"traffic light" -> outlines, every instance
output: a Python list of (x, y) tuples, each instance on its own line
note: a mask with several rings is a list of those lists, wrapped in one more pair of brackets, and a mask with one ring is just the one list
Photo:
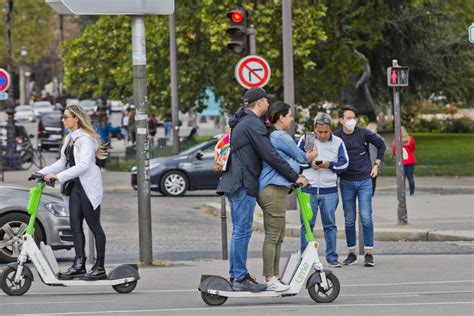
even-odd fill
[(406, 67), (396, 66), (398, 67), (391, 67), (387, 68), (387, 85), (390, 87), (404, 87), (408, 86), (409, 69), (410, 68)]
[(248, 23), (247, 12), (241, 8), (237, 8), (239, 9), (232, 10), (227, 13), (227, 18), (228, 16), (230, 22), (229, 27), (226, 31), (230, 36), (231, 42), (226, 46), (233, 52), (239, 54), (247, 54), (248, 50), (248, 36), (247, 31)]

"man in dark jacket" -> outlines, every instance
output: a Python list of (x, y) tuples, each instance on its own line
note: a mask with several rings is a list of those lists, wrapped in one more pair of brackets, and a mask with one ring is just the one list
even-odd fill
[(244, 93), (244, 108), (239, 109), (229, 121), (231, 129), (231, 153), (226, 172), (222, 175), (216, 192), (226, 195), (230, 202), (233, 227), (230, 249), (230, 274), (234, 291), (247, 291), (258, 292), (266, 289), (266, 285), (257, 283), (248, 273), (246, 265), (248, 246), (252, 231), (253, 216), (259, 187), (259, 178), (263, 159), (290, 181), (304, 185), (308, 183), (306, 179), (295, 172), (286, 161), (281, 158), (269, 140), (266, 128), (261, 118), (266, 115), (269, 106), (268, 99), (274, 97), (261, 88), (253, 88)]
[[(356, 245), (356, 231), (355, 227), (356, 219), (356, 199), (358, 199), (359, 211), (361, 221), (363, 229), (365, 258), (364, 256), (364, 265), (370, 267), (375, 265), (373, 257), (374, 235), (374, 230), (372, 216), (372, 178), (377, 176), (381, 164), (383, 160), (386, 147), (384, 140), (381, 137), (367, 129), (357, 127), (357, 121), (358, 113), (356, 108), (345, 104), (339, 112), (339, 122), (344, 126), (333, 133), (342, 139), (346, 147), (349, 158), (349, 166), (340, 176), (340, 188), (344, 211), (346, 243), (349, 250), (349, 255), (343, 262), (344, 265), (352, 265), (357, 263), (357, 257), (355, 253)], [(369, 152), (369, 144), (374, 145), (377, 149), (377, 156), (374, 164), (372, 165)]]

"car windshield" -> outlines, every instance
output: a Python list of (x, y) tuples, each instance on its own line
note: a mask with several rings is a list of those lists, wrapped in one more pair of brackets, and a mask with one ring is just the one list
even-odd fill
[(61, 127), (61, 114), (59, 113), (56, 113), (52, 114), (42, 115), (41, 118), (42, 123), (44, 126), (53, 127)]
[(83, 100), (81, 101), (80, 101), (79, 105), (85, 109), (91, 109), (95, 108), (96, 104), (96, 102), (92, 100)]
[(52, 107), (52, 104), (48, 102), (36, 102), (35, 104), (34, 102), (34, 107), (37, 108), (45, 108)]
[(18, 106), (14, 109), (18, 112), (22, 112), (31, 111), (31, 108), (29, 106), (25, 105), (26, 106)]
[[(180, 152), (180, 155), (188, 155), (200, 149), (202, 150), (201, 148), (203, 147), (204, 143), (200, 143), (200, 144), (194, 146), (182, 152)], [(210, 144), (208, 141), (207, 144)]]

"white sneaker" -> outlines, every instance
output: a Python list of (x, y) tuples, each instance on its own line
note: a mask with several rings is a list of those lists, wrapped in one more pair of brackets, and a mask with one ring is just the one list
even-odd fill
[(279, 279), (275, 277), (272, 277), (270, 280), (265, 282), (267, 286), (267, 289), (265, 290), (280, 292), (285, 291), (289, 289), (289, 285), (284, 285), (286, 284), (281, 283)]

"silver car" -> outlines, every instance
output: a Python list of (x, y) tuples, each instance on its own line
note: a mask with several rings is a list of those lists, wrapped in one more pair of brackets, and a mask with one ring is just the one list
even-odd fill
[[(28, 204), (29, 194), (29, 190), (25, 188), (21, 188), (5, 186), (0, 186), (0, 262), (10, 262), (15, 261), (20, 252), (22, 243), (22, 236), (25, 232), (29, 218), (26, 208)], [(62, 199), (56, 196), (43, 193), (37, 215), (35, 230), (35, 239), (38, 243), (42, 241), (51, 246), (53, 250), (64, 249), (70, 249), (73, 247), (71, 230), (69, 220), (69, 214), (67, 208), (64, 207), (64, 203)]]

